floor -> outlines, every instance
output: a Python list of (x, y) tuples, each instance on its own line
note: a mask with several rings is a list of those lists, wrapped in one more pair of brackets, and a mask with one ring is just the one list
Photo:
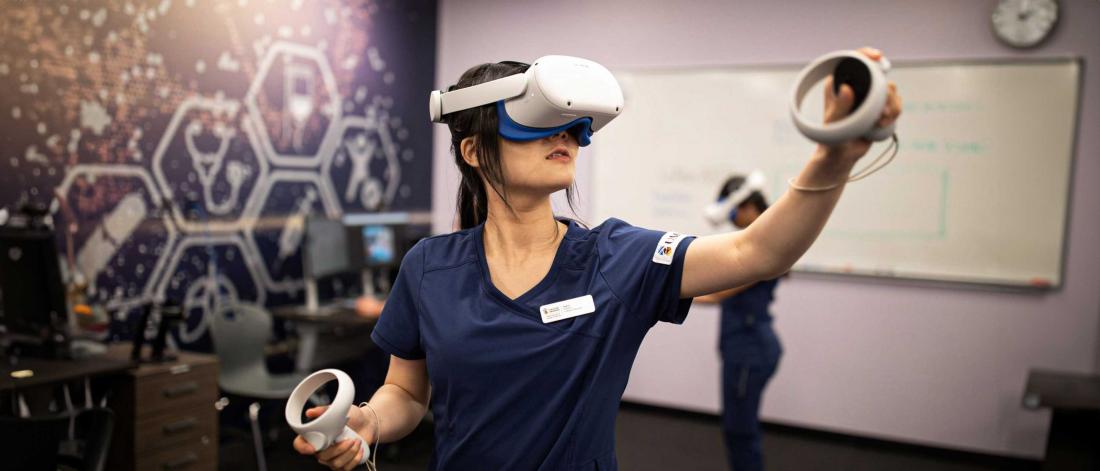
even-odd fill
[[(976, 471), (981, 470), (1037, 470), (1038, 462), (935, 449), (769, 424), (765, 426), (763, 443), (767, 470), (898, 470)], [(620, 469), (627, 471), (667, 471), (671, 470), (722, 471), (726, 467), (718, 417), (624, 403), (617, 422), (617, 446)], [(430, 458), (432, 437), (430, 427), (424, 426), (397, 445), (383, 449), (378, 462), (380, 471), (425, 470)], [(325, 469), (309, 458), (297, 455), (290, 446), (292, 435), (288, 428), (277, 432), (266, 452), (269, 471)], [(234, 471), (256, 469), (249, 437), (243, 430), (224, 430), (220, 453), (221, 469)]]

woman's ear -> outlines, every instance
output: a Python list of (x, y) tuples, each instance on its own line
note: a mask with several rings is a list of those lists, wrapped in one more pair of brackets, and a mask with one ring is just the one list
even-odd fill
[(464, 161), (472, 167), (479, 168), (476, 138), (471, 136), (465, 138), (460, 141), (460, 150)]

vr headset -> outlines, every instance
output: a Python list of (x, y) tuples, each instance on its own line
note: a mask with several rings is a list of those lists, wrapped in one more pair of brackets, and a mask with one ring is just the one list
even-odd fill
[(734, 189), (726, 196), (708, 205), (704, 210), (704, 217), (712, 224), (717, 226), (727, 222), (732, 222), (736, 216), (738, 207), (743, 203), (755, 192), (763, 192), (766, 184), (766, 178), (762, 171), (754, 170), (738, 188)]
[(522, 74), (513, 75), (465, 88), (447, 92), (436, 90), (431, 93), (429, 105), (431, 121), (438, 123), (448, 114), (496, 102), (499, 120), (499, 134), (506, 139), (517, 141), (528, 141), (552, 136), (563, 131), (570, 131), (576, 136), (580, 146), (588, 146), (592, 135), (621, 113), (624, 106), (624, 99), (620, 86), (610, 71), (596, 62), (571, 56), (550, 55), (539, 58)]

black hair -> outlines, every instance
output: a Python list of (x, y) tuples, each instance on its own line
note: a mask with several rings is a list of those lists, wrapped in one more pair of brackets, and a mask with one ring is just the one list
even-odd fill
[[(746, 183), (747, 178), (738, 174), (727, 179), (719, 191), (718, 199), (724, 199), (742, 187)], [(761, 213), (768, 209), (768, 203), (763, 194), (759, 191), (753, 191), (739, 206), (747, 204), (751, 204)]]
[[(499, 121), (495, 103), (481, 106), (452, 113), (445, 116), (443, 120), (448, 126), (451, 136), (451, 150), (461, 175), (461, 181), (457, 196), (457, 204), (461, 230), (474, 227), (486, 221), (488, 214), (488, 190), (481, 177), (511, 210), (507, 197), (508, 190), (504, 180), (503, 164), (500, 151), (498, 128)], [(448, 91), (461, 89), (509, 76), (526, 72), (530, 65), (520, 62), (504, 61), (496, 63), (485, 63), (469, 68)], [(462, 156), (461, 142), (468, 137), (473, 137), (479, 169), (469, 165)], [(575, 182), (566, 190), (567, 202), (575, 214)]]

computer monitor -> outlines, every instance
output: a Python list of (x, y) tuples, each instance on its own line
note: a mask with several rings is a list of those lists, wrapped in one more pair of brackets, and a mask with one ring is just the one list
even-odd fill
[(386, 268), (399, 266), (403, 254), (402, 245), (402, 227), (397, 225), (377, 224), (359, 226), (358, 230), (363, 252), (363, 267), (368, 268)]
[(61, 277), (59, 257), (52, 230), (47, 228), (0, 227), (0, 321), (12, 347), (27, 347), (23, 352), (37, 356), (61, 357), (65, 355), (68, 344), (67, 328), (68, 320), (64, 289)]
[(315, 217), (309, 217), (306, 222), (303, 252), (303, 270), (306, 277), (317, 279), (329, 276), (357, 272), (360, 268), (349, 250), (348, 234), (342, 222), (338, 220)]
[(308, 311), (319, 311), (322, 293), (317, 282), (323, 279), (336, 277), (342, 275), (358, 274), (362, 268), (357, 250), (358, 240), (349, 240), (349, 232), (341, 220), (312, 216), (306, 219), (303, 243), (303, 270), (305, 289), (305, 306)]

